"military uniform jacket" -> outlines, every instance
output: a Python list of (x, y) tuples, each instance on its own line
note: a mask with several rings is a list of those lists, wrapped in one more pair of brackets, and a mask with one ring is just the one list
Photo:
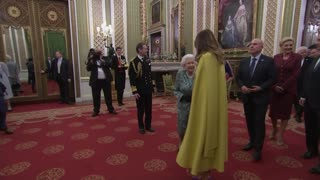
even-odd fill
[(131, 60), (129, 67), (129, 73), (130, 83), (132, 90), (132, 92), (133, 94), (138, 93), (152, 93), (152, 89), (153, 89), (152, 85), (151, 68), (151, 62), (148, 58), (144, 58), (142, 61), (137, 55), (133, 60)]

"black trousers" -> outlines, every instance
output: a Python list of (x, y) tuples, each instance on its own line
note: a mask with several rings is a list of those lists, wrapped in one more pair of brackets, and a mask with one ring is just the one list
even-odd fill
[(123, 102), (123, 96), (124, 90), (122, 89), (117, 89), (117, 98), (118, 104), (124, 103)]
[(263, 147), (265, 135), (265, 118), (268, 107), (268, 104), (254, 104), (250, 98), (248, 102), (244, 104), (244, 110), (246, 118), (246, 122), (251, 144), (252, 144), (254, 149), (257, 151), (261, 151)]
[(3, 96), (1, 97), (0, 98), (0, 129), (4, 130), (7, 129), (6, 120), (6, 115), (7, 109), (5, 101)]
[[(138, 118), (138, 123), (139, 129), (147, 129), (151, 128), (152, 110), (152, 92), (148, 92), (150, 93), (139, 93), (140, 97), (137, 101), (136, 99), (137, 110)], [(145, 124), (143, 121), (143, 117), (145, 114)]]
[(114, 111), (114, 108), (112, 104), (112, 99), (111, 84), (110, 82), (104, 79), (100, 80), (99, 78), (94, 85), (90, 87), (92, 87), (92, 92), (94, 108), (94, 112), (98, 113), (100, 112), (101, 96), (101, 90), (103, 90), (104, 96), (108, 111), (110, 112)]
[(302, 114), (304, 111), (304, 107), (299, 104), (299, 100), (300, 98), (296, 100), (294, 104), (296, 115), (296, 116), (301, 118)]
[(59, 75), (57, 75), (57, 82), (59, 87), (60, 93), (60, 99), (63, 103), (64, 102), (68, 103), (69, 101), (69, 91), (68, 80), (66, 79), (61, 78), (61, 76)]
[(35, 77), (34, 73), (31, 77), (30, 75), (30, 80), (32, 87), (31, 85), (32, 89), (32, 93), (33, 92), (37, 91), (35, 89)]
[[(305, 111), (304, 115), (305, 119), (305, 124), (306, 142), (307, 150), (312, 153), (317, 154), (319, 153), (318, 144), (319, 146), (320, 134), (320, 109), (314, 109), (307, 104), (309, 103), (306, 103), (305, 107)], [(320, 162), (320, 155), (319, 157), (319, 164)]]

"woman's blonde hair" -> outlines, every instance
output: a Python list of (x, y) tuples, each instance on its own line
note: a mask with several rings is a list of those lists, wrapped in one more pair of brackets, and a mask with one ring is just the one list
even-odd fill
[(197, 54), (196, 56), (198, 60), (204, 52), (210, 52), (216, 55), (218, 61), (223, 64), (224, 62), (224, 58), (222, 50), (212, 31), (208, 29), (207, 29), (200, 31), (197, 35), (194, 43), (197, 50)]
[(291, 37), (285, 37), (279, 42), (280, 48), (285, 42), (292, 41), (294, 43), (295, 42), (293, 38)]

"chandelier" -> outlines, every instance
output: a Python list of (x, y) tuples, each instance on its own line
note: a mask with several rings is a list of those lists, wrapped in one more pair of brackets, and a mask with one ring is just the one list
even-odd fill
[(314, 34), (318, 35), (319, 25), (315, 24), (315, 25), (310, 23), (310, 24), (307, 25), (307, 32), (312, 33), (316, 33)]
[(102, 23), (100, 27), (99, 25), (97, 28), (97, 37), (101, 37), (103, 40), (105, 44), (105, 47), (107, 47), (108, 43), (107, 44), (108, 38), (112, 37), (113, 30), (111, 25), (108, 25), (107, 27), (106, 23)]

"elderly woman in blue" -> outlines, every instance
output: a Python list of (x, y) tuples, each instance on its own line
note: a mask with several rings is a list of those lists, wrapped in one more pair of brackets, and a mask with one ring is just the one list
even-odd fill
[(176, 77), (175, 85), (175, 89), (174, 93), (177, 98), (177, 112), (178, 116), (177, 129), (180, 139), (180, 143), (182, 142), (187, 126), (189, 112), (190, 108), (192, 92), (193, 83), (195, 71), (196, 62), (195, 60), (195, 56), (191, 54), (186, 54), (182, 59), (181, 63), (182, 69), (177, 72)]

